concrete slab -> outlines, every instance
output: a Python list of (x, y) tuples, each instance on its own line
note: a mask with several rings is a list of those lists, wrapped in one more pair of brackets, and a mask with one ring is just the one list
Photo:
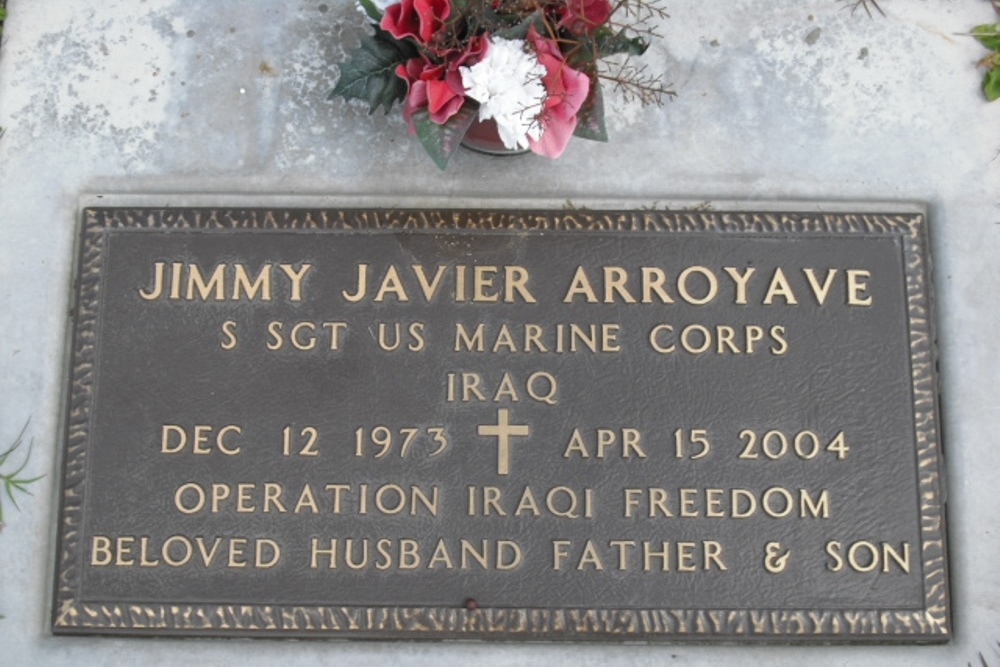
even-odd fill
[[(661, 109), (612, 104), (610, 145), (575, 141), (558, 163), (535, 157), (495, 158), (462, 151), (445, 173), (434, 169), (397, 114), (368, 116), (366, 109), (325, 98), (336, 77), (333, 65), (361, 34), (361, 19), (348, 1), (221, 0), (198, 4), (168, 0), (85, 2), (81, 0), (8, 0), (9, 15), (0, 56), (0, 215), (0, 443), (11, 443), (26, 421), (34, 446), (29, 471), (46, 475), (17, 511), (5, 502), (6, 526), (0, 536), (0, 663), (54, 665), (159, 663), (321, 664), (535, 664), (954, 665), (1000, 663), (999, 498), (994, 488), (1000, 450), (993, 446), (1000, 419), (995, 408), (1000, 366), (994, 350), (1000, 277), (995, 260), (1000, 241), (1000, 104), (987, 105), (978, 90), (983, 47), (960, 33), (997, 18), (989, 2), (879, 0), (887, 16), (872, 19), (832, 0), (734, 0), (725, 4), (672, 0), (662, 39), (645, 58), (668, 73), (680, 96)], [(441, 644), (55, 638), (48, 631), (66, 337), (77, 202), (83, 193), (219, 193), (293, 195), (384, 197), (384, 201), (623, 198), (662, 204), (687, 200), (904, 200), (927, 204), (936, 271), (956, 641), (939, 647), (773, 647)]]

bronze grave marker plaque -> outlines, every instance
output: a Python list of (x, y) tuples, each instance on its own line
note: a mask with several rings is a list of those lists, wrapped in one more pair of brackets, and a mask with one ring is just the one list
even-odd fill
[(165, 208), (96, 207), (83, 210), (53, 625), (56, 633), (399, 638), (816, 641), (947, 641), (950, 637), (941, 455), (925, 219), (918, 213), (864, 213)]

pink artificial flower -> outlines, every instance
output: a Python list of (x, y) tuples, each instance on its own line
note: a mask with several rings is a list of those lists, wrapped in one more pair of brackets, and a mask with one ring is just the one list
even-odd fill
[(590, 88), (590, 80), (587, 75), (568, 66), (565, 62), (557, 43), (553, 40), (540, 36), (533, 26), (529, 29), (528, 38), (533, 45), (539, 61), (546, 68), (546, 74), (542, 79), (547, 94), (543, 109), (537, 118), (542, 130), (540, 138), (536, 140), (529, 137), (529, 145), (532, 152), (555, 159), (563, 153), (577, 125), (577, 114), (587, 98)]
[(387, 7), (381, 21), (381, 28), (397, 39), (411, 37), (423, 45), (428, 45), (431, 41), (433, 35), (443, 26), (443, 22), (450, 14), (450, 0), (403, 0)]
[(465, 50), (451, 50), (444, 54), (443, 63), (437, 64), (423, 55), (410, 59), (396, 68), (396, 75), (408, 82), (408, 92), (402, 110), (411, 133), (415, 133), (415, 128), (412, 118), (413, 113), (422, 108), (427, 107), (432, 121), (438, 124), (445, 124), (461, 107), (465, 101), (464, 87), (458, 68), (463, 65), (473, 64), (483, 57), (488, 47), (488, 36), (478, 35), (470, 38)]
[(565, 0), (565, 5), (562, 9), (559, 26), (579, 35), (591, 33), (605, 22), (613, 11), (609, 0)]

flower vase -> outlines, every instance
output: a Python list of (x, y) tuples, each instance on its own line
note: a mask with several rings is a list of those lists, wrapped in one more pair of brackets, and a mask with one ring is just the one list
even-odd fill
[(529, 148), (507, 148), (500, 137), (496, 121), (492, 119), (482, 121), (477, 118), (470, 126), (461, 141), (461, 145), (475, 151), (491, 155), (519, 155), (529, 152)]

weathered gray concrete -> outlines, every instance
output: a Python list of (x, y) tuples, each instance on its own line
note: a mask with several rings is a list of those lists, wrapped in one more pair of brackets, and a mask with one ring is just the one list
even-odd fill
[[(172, 0), (11, 0), (0, 59), (0, 248), (0, 444), (10, 443), (27, 420), (35, 445), (29, 471), (46, 475), (16, 511), (5, 501), (7, 524), (0, 539), (0, 665), (346, 664), (588, 665), (958, 665), (1000, 664), (1000, 496), (997, 492), (1000, 364), (995, 350), (1000, 286), (1000, 105), (982, 102), (975, 62), (986, 53), (976, 41), (955, 34), (998, 18), (986, 0), (879, 0), (888, 15), (871, 20), (832, 0), (671, 0), (663, 40), (646, 56), (651, 67), (664, 69), (680, 95), (661, 109), (616, 105), (611, 117), (612, 144), (575, 141), (558, 163), (534, 157), (495, 159), (463, 151), (444, 174), (431, 166), (397, 114), (368, 116), (365, 109), (325, 100), (335, 76), (332, 65), (362, 30), (359, 16), (348, 0), (217, 0), (201, 3)], [(937, 647), (783, 647), (503, 645), (55, 638), (48, 631), (65, 347), (77, 202), (81, 193), (379, 194), (391, 198), (624, 198), (663, 203), (685, 199), (905, 200), (925, 203), (930, 211), (936, 272), (956, 641)]]

